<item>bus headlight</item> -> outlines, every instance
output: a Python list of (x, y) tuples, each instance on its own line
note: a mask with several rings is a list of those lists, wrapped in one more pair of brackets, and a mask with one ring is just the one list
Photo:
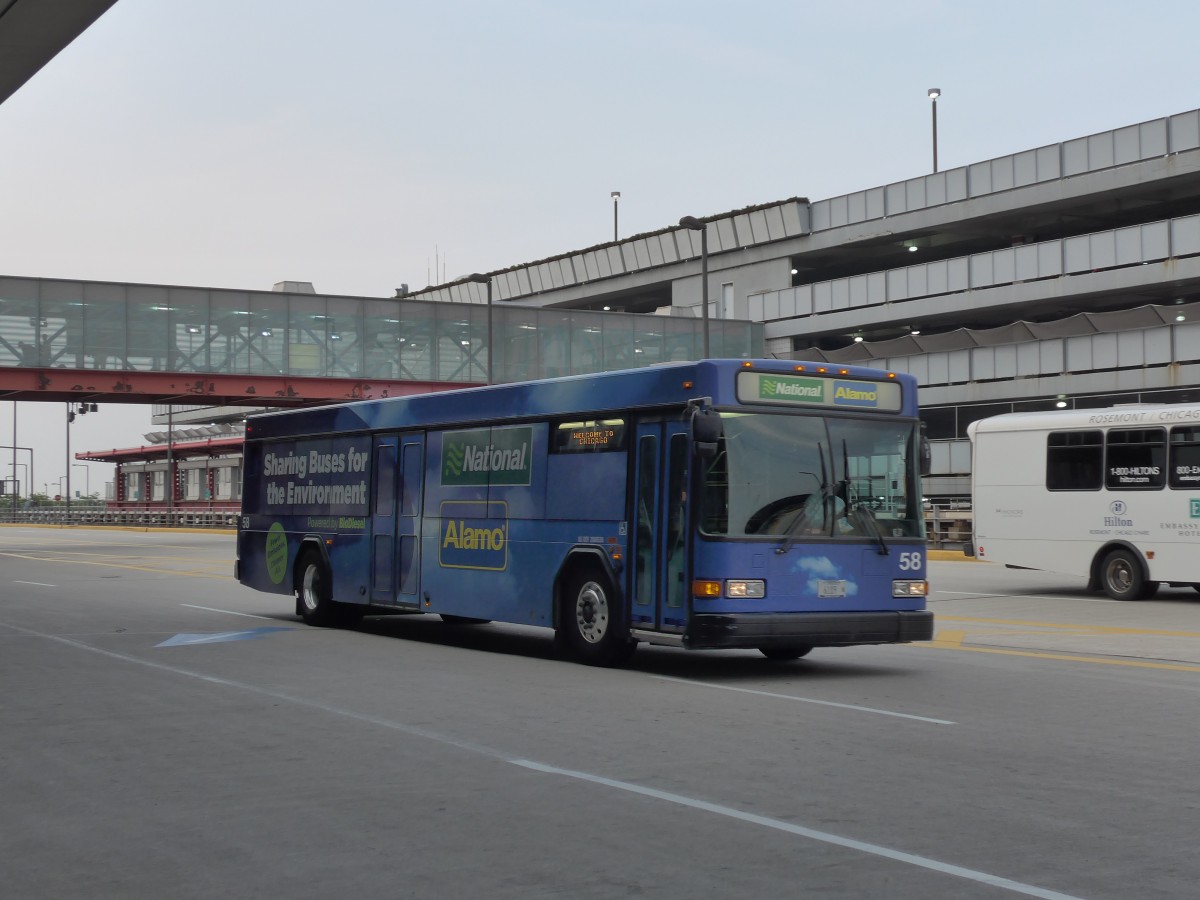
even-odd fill
[(726, 580), (725, 585), (725, 594), (726, 598), (749, 599), (760, 599), (765, 597), (765, 581), (760, 579), (753, 580)]
[(928, 582), (923, 580), (893, 580), (893, 597), (899, 598), (906, 597), (925, 597), (928, 593)]

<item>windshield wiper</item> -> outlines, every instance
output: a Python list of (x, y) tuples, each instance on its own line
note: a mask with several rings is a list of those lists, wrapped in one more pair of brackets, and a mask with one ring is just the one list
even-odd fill
[[(817, 447), (820, 461), (821, 477), (818, 489), (820, 496), (821, 523), (822, 531), (828, 521), (829, 533), (832, 537), (833, 527), (832, 507), (838, 486), (829, 482), (823, 446), (818, 443)], [(793, 544), (796, 536), (802, 526), (814, 524), (808, 516), (808, 502), (807, 500), (784, 531), (780, 545), (775, 549), (778, 554), (786, 553)]]
[(871, 508), (863, 503), (857, 503), (852, 512), (859, 521), (867, 523), (865, 530), (875, 538), (879, 546), (878, 554), (883, 555), (889, 555), (890, 549), (884, 537), (876, 516)]

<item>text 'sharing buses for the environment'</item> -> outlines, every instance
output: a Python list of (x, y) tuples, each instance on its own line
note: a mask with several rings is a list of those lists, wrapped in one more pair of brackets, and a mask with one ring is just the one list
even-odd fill
[(239, 525), (237, 577), (257, 590), (296, 595), (296, 612), (312, 625), (350, 624), (365, 613), (434, 613), (455, 624), (497, 621), (554, 628), (559, 646), (574, 659), (603, 666), (621, 663), (639, 642), (701, 648), (755, 648), (772, 659), (794, 659), (817, 647), (930, 640), (920, 476), (924, 446), (917, 419), (915, 379), (905, 374), (774, 361), (711, 360), (252, 416), (247, 425), (243, 510)]

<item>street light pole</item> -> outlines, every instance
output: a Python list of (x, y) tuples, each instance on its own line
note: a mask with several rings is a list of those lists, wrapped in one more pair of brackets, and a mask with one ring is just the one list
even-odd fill
[(66, 450), (66, 513), (65, 520), (68, 525), (70, 521), (70, 470), (71, 466), (70, 461), (70, 427), (75, 415), (71, 408), (70, 401), (66, 405), (66, 424), (65, 428)]
[[(12, 468), (14, 480), (16, 477), (17, 455), (17, 401), (13, 400), (12, 458), (13, 466)], [(14, 495), (13, 502), (13, 521), (16, 522), (17, 499)]]
[(474, 283), (485, 284), (487, 293), (487, 327), (486, 346), (487, 350), (486, 383), (490, 386), (493, 382), (493, 319), (492, 280), (487, 274), (475, 273), (468, 276), (467, 280)]
[(619, 191), (611, 191), (611, 197), (613, 201), (613, 238), (614, 242), (619, 241), (618, 232), (618, 205), (621, 194)]
[(937, 100), (940, 96), (941, 92), (941, 88), (929, 88), (928, 95), (931, 100), (932, 112), (932, 141), (933, 173), (938, 173), (938, 149), (937, 126)]
[(85, 469), (85, 497), (90, 497), (90, 470), (89, 466), (83, 463), (74, 464), (73, 462), (72, 467), (80, 467)]
[(679, 225), (687, 229), (700, 232), (701, 236), (702, 302), (703, 359), (709, 358), (710, 354), (709, 320), (708, 301), (708, 263), (707, 230), (705, 223), (693, 216), (684, 216), (679, 221)]

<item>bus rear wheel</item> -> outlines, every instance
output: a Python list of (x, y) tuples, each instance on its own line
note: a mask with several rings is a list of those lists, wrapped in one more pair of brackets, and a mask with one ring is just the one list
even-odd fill
[(362, 619), (361, 611), (336, 602), (332, 598), (332, 579), (328, 566), (319, 553), (310, 550), (301, 556), (297, 569), (298, 574), (297, 583), (298, 611), (305, 623), (309, 625), (323, 627), (352, 626)]
[(1100, 582), (1106, 594), (1114, 600), (1139, 600), (1151, 598), (1158, 590), (1159, 582), (1147, 580), (1141, 560), (1135, 553), (1126, 549), (1115, 549), (1105, 556), (1101, 565)]
[(794, 645), (790, 646), (763, 647), (758, 649), (767, 659), (777, 661), (786, 661), (798, 659), (805, 656), (814, 648), (809, 645)]
[(561, 603), (556, 641), (562, 650), (578, 662), (596, 666), (617, 666), (627, 662), (637, 646), (629, 637), (623, 612), (615, 599), (609, 578), (594, 567), (581, 567), (569, 574), (565, 582)]

